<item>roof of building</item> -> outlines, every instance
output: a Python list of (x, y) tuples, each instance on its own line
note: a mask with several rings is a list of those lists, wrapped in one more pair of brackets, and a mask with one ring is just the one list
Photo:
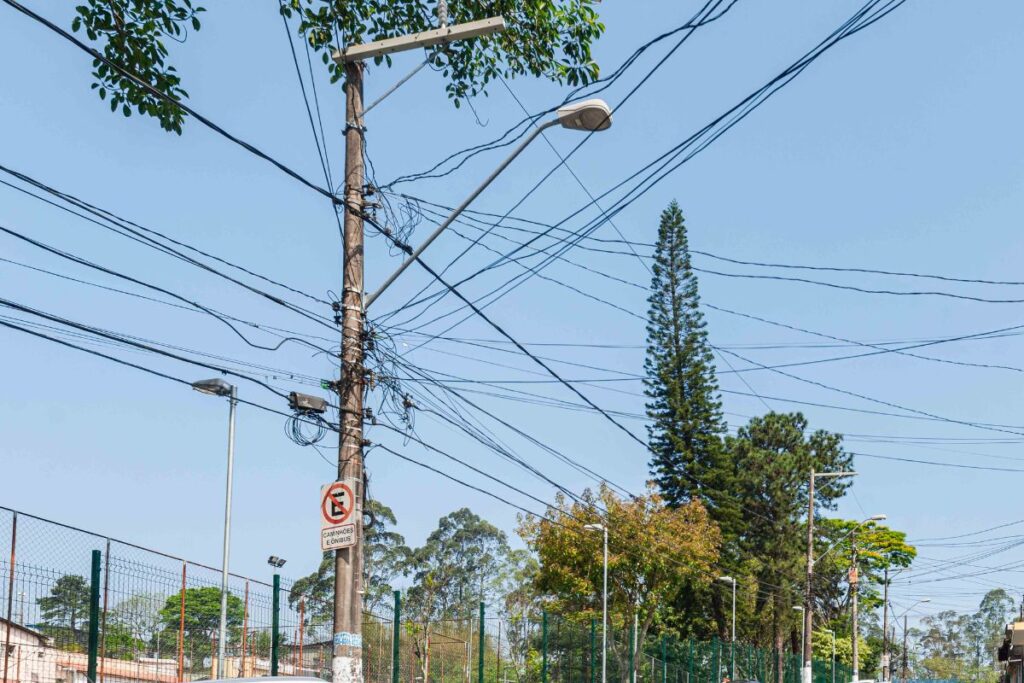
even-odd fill
[[(166, 666), (162, 672), (153, 664), (136, 661), (123, 660), (108, 658), (98, 658), (98, 667), (105, 675), (113, 677), (158, 683), (177, 683), (177, 671), (166, 671)], [(86, 654), (82, 653), (61, 652), (57, 664), (79, 672), (86, 672), (88, 668), (88, 658)]]
[(19, 624), (13, 621), (10, 621), (0, 616), (0, 625), (9, 626), (13, 629), (23, 632), (35, 637), (41, 641), (41, 644), (45, 644), (48, 639), (46, 635), (25, 625)]

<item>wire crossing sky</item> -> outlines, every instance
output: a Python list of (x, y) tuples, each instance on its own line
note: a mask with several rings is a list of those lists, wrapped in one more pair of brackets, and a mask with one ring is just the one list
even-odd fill
[[(620, 2), (599, 5), (608, 30), (596, 49), (604, 80), (581, 91), (523, 79), (496, 82), (469, 107), (452, 108), (438, 73), (423, 68), (367, 115), (367, 172), (374, 183), (390, 184), (372, 218), (395, 238), (367, 229), (367, 284), (372, 290), (403, 258), (393, 239), (415, 244), (501, 160), (515, 140), (562, 102), (598, 92), (616, 107), (614, 127), (593, 137), (554, 128), (529, 148), (423, 257), (459, 293), (456, 297), (423, 269), (409, 269), (374, 309), (381, 423), (369, 430), (370, 493), (395, 509), (403, 534), (418, 543), (441, 515), (467, 505), (509, 532), (522, 511), (543, 512), (540, 502), (607, 481), (623, 494), (642, 492), (648, 474), (645, 432), (642, 374), (649, 259), (660, 211), (675, 198), (685, 213), (730, 430), (766, 410), (802, 410), (813, 427), (843, 432), (860, 476), (838, 513), (850, 518), (884, 512), (893, 526), (922, 541), (923, 559), (893, 587), (898, 605), (930, 597), (929, 609), (971, 609), (991, 586), (1021, 592), (1024, 556), (1011, 508), (1024, 474), (1021, 359), (1024, 156), (1016, 66), (1023, 60), (1024, 7), (1008, 0), (973, 6), (894, 0), (652, 3), (642, 16)], [(321, 392), (320, 380), (336, 376), (337, 335), (331, 306), (341, 287), (336, 174), (343, 152), (342, 92), (276, 11), (207, 12), (203, 30), (174, 49), (196, 112), (180, 138), (139, 117), (112, 116), (89, 88), (90, 56), (9, 4), (0, 5), (0, 56), (8, 66), (0, 103), (0, 301), (3, 504), (211, 562), (217, 555), (225, 407), (195, 395), (186, 383), (227, 370), (240, 384), (234, 553), (237, 571), (258, 575), (270, 553), (287, 558), (295, 576), (317, 564), (316, 496), (333, 467), (316, 448), (296, 446), (286, 435), (287, 391)], [(367, 71), (367, 101), (372, 101), (423, 61), (421, 53)], [(26, 4), (58, 28), (68, 29), (73, 8)], [(89, 502), (72, 511), (47, 502), (51, 490), (77, 491)], [(415, 430), (409, 440), (384, 424), (409, 419)]]

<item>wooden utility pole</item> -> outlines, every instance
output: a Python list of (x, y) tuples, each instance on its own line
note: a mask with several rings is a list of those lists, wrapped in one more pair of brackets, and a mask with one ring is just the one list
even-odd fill
[(858, 605), (858, 584), (859, 580), (857, 562), (857, 556), (856, 533), (854, 533), (852, 539), (853, 545), (852, 560), (852, 566), (850, 570), (850, 584), (852, 603), (852, 632), (851, 636), (852, 654), (852, 683), (859, 683)]
[(814, 567), (814, 529), (815, 473), (812, 468), (809, 480), (808, 499), (806, 576), (805, 597), (803, 613), (803, 631), (804, 635), (801, 656), (802, 660), (801, 675), (801, 683), (812, 683), (812, 658), (813, 598), (813, 590), (812, 586)]
[(333, 683), (362, 683), (362, 583), (363, 551), (362, 507), (363, 491), (363, 401), (365, 374), (363, 363), (364, 314), (363, 309), (364, 277), (364, 228), (362, 214), (364, 194), (363, 62), (345, 62), (346, 140), (343, 196), (345, 201), (343, 246), (344, 254), (341, 306), (341, 370), (339, 384), (340, 425), (338, 457), (338, 480), (353, 481), (355, 545), (335, 551), (335, 581), (332, 673)]
[(903, 641), (902, 664), (902, 678), (904, 682), (907, 680), (909, 672), (908, 669), (907, 636), (907, 615), (904, 615), (903, 624)]
[(882, 633), (883, 637), (881, 662), (882, 668), (882, 679), (883, 683), (889, 681), (890, 669), (890, 659), (888, 633), (888, 612), (889, 602), (888, 598), (889, 588), (889, 569), (887, 565), (884, 570), (883, 609), (883, 622)]
[(487, 35), (504, 29), (504, 18), (494, 17), (452, 26), (447, 25), (447, 7), (440, 7), (441, 28), (350, 46), (333, 54), (334, 61), (344, 67), (346, 107), (344, 190), (343, 285), (339, 311), (342, 329), (340, 380), (338, 384), (340, 423), (338, 459), (338, 481), (351, 481), (355, 544), (335, 551), (335, 581), (332, 674), (332, 683), (363, 683), (362, 652), (363, 510), (364, 495), (363, 439), (364, 395), (369, 373), (364, 366), (365, 319), (364, 256), (364, 225), (363, 216), (365, 188), (364, 150), (363, 60), (389, 54)]

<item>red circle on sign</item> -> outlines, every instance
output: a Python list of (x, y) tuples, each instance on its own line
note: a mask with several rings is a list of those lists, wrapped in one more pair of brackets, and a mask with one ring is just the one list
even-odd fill
[[(354, 495), (350, 487), (346, 484), (342, 482), (335, 482), (328, 489), (321, 502), (321, 508), (324, 519), (330, 524), (338, 525), (344, 523), (351, 515), (354, 505)], [(333, 497), (340, 492), (343, 495), (347, 495), (351, 504), (346, 507), (339, 503)], [(341, 516), (332, 514), (333, 507), (336, 506), (341, 509)]]

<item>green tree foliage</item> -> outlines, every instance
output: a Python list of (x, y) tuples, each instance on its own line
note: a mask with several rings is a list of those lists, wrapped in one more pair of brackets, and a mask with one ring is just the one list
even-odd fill
[(412, 551), (409, 562), (413, 584), (408, 590), (406, 600), (408, 612), (420, 621), (433, 621), (449, 618), (462, 618), (471, 613), (480, 600), (489, 601), (495, 594), (494, 578), (499, 575), (509, 552), (506, 534), (465, 507), (440, 519), (437, 528), (428, 537), (423, 546)]
[(144, 593), (130, 596), (119, 602), (112, 608), (107, 629), (108, 640), (113, 639), (107, 646), (107, 652), (123, 652), (125, 647), (137, 648), (135, 651), (144, 651), (148, 645), (157, 656), (162, 646), (170, 646), (174, 643), (161, 643), (161, 633), (163, 622), (160, 611), (166, 602), (165, 598), (156, 594)]
[(994, 654), (1001, 643), (1006, 625), (1015, 615), (1014, 599), (1002, 589), (995, 589), (988, 592), (980, 602), (978, 610), (972, 614), (964, 614), (948, 610), (924, 617), (919, 628), (911, 631), (916, 643), (917, 662), (913, 672), (921, 677), (987, 681), (996, 681)]
[(509, 552), (507, 537), (504, 533), (465, 507), (440, 518), (437, 528), (428, 537), (423, 546), (412, 551), (407, 565), (414, 583), (406, 592), (405, 609), (408, 619), (406, 633), (424, 680), (431, 678), (429, 667), (431, 634), (441, 620), (462, 620), (474, 613), (478, 601), (494, 602), (498, 585), (493, 580), (501, 574)]
[[(609, 613), (611, 625), (616, 629), (627, 629), (637, 618), (639, 643), (643, 643), (653, 627), (665, 629), (672, 617), (673, 606), (680, 592), (688, 585), (706, 585), (713, 575), (721, 541), (719, 530), (700, 501), (694, 499), (683, 505), (668, 507), (656, 491), (629, 500), (620, 498), (606, 486), (597, 493), (586, 490), (579, 501), (569, 502), (560, 496), (549, 512), (548, 519), (521, 519), (519, 533), (540, 559), (537, 588), (553, 612), (581, 625), (601, 616), (603, 579), (603, 534), (583, 528), (589, 524), (607, 524), (609, 529)], [(596, 510), (607, 510), (607, 515), (599, 516)], [(617, 653), (625, 659), (629, 652)]]
[[(394, 589), (392, 585), (396, 578), (405, 573), (411, 550), (406, 546), (404, 537), (393, 530), (398, 522), (392, 509), (376, 500), (367, 500), (366, 509), (373, 517), (375, 524), (364, 528), (364, 607), (371, 611), (389, 598)], [(334, 552), (325, 552), (317, 571), (296, 581), (289, 592), (288, 599), (293, 609), (297, 608), (300, 599), (305, 599), (305, 613), (310, 624), (329, 623), (333, 618), (334, 572)]]
[[(820, 430), (809, 433), (807, 421), (801, 413), (772, 413), (752, 419), (738, 430), (737, 435), (726, 439), (726, 446), (735, 469), (736, 487), (734, 494), (744, 505), (741, 549), (747, 560), (748, 579), (760, 588), (751, 619), (756, 633), (772, 634), (773, 646), (781, 650), (787, 635), (799, 641), (799, 614), (790, 608), (801, 601), (798, 587), (804, 582), (806, 542), (805, 522), (808, 499), (808, 480), (811, 471), (840, 471), (852, 469), (852, 456), (842, 450), (841, 435)], [(833, 509), (849, 485), (842, 479), (816, 492), (816, 508), (819, 512)]]
[[(202, 587), (185, 589), (184, 632), (186, 637), (192, 640), (196, 652), (209, 652), (210, 641), (219, 629), (221, 594), (221, 590), (216, 587)], [(227, 599), (227, 618), (228, 640), (237, 639), (244, 616), (244, 604), (242, 600), (229, 592)], [(163, 607), (160, 611), (160, 617), (166, 631), (177, 634), (180, 624), (180, 594), (174, 594), (167, 598)]]
[(854, 548), (857, 552), (857, 568), (859, 572), (858, 596), (860, 608), (865, 615), (882, 607), (881, 587), (884, 583), (884, 571), (909, 567), (916, 556), (916, 548), (906, 543), (906, 533), (873, 522), (863, 523), (859, 520), (819, 519), (816, 523), (816, 545), (815, 582), (816, 612), (826, 621), (839, 621), (841, 627), (845, 625), (850, 604), (848, 587), (845, 583), (852, 565)]
[[(501, 15), (506, 19), (506, 30), (490, 36), (454, 42), (429, 51), (430, 62), (445, 76), (447, 93), (457, 106), (464, 100), (485, 92), (489, 82), (498, 77), (536, 76), (571, 85), (584, 85), (596, 79), (599, 70), (590, 48), (605, 30), (593, 6), (598, 0), (492, 0), (488, 2), (450, 2), (449, 23), (461, 23)], [(103, 56), (129, 75), (94, 59), (93, 85), (102, 99), (109, 96), (112, 112), (120, 107), (126, 117), (135, 112), (155, 117), (165, 130), (181, 133), (185, 112), (175, 103), (188, 99), (177, 70), (168, 61), (167, 41), (184, 42), (190, 29), (197, 32), (201, 27), (198, 15), (205, 10), (186, 0), (86, 0), (71, 25), (74, 31), (84, 30), (91, 42), (98, 43)], [(280, 4), (280, 11), (287, 16), (299, 16), (298, 30), (313, 49), (320, 52), (335, 81), (343, 77), (343, 70), (329, 58), (337, 48), (437, 28), (437, 0), (288, 0)], [(153, 94), (152, 89), (167, 96), (172, 102)], [(391, 60), (385, 57), (374, 60), (377, 65)]]
[(71, 644), (78, 645), (80, 640), (80, 628), (88, 617), (90, 590), (88, 581), (83, 577), (76, 575), (64, 575), (57, 579), (47, 595), (36, 600), (43, 623), (48, 627), (47, 631), (51, 633), (62, 630), (71, 634)]
[(734, 509), (730, 489), (732, 478), (721, 439), (725, 432), (711, 348), (708, 344), (706, 326), (699, 308), (698, 280), (692, 270), (683, 214), (674, 200), (661, 215), (655, 250), (648, 312), (645, 393), (648, 399), (646, 411), (652, 422), (648, 427), (648, 440), (652, 453), (651, 470), (662, 496), (669, 505), (681, 505), (691, 500), (700, 500), (724, 529), (732, 525), (724, 524), (725, 511)]
[(196, 32), (202, 27), (198, 15), (205, 9), (192, 6), (191, 0), (87, 0), (86, 4), (77, 7), (71, 30), (78, 32), (83, 30), (91, 42), (100, 43), (103, 56), (119, 68), (113, 68), (99, 59), (93, 61), (93, 87), (101, 98), (108, 101), (112, 112), (119, 110), (127, 118), (134, 111), (157, 118), (164, 130), (181, 133), (185, 113), (179, 106), (152, 93), (147, 86), (177, 101), (187, 99), (188, 93), (181, 86), (181, 79), (175, 67), (168, 63), (167, 39), (183, 43), (190, 28)]

